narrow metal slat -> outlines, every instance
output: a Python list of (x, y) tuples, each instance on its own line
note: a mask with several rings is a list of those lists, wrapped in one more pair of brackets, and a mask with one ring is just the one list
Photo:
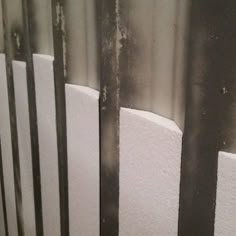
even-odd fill
[(23, 21), (24, 25), (25, 45), (25, 52), (26, 70), (27, 82), (28, 96), (29, 114), (31, 141), (32, 160), (33, 170), (34, 193), (35, 209), (36, 231), (36, 235), (43, 235), (43, 230), (42, 207), (41, 184), (40, 173), (40, 165), (38, 139), (38, 131), (37, 122), (36, 107), (35, 86), (34, 73), (32, 53), (34, 49), (35, 45), (33, 40), (32, 33), (34, 25), (33, 26), (32, 11), (32, 1), (28, 0), (22, 0)]
[(66, 59), (66, 52), (65, 29), (65, 4), (64, 0), (52, 0), (52, 12), (53, 34), (54, 68), (55, 86), (56, 108), (57, 137), (58, 152), (59, 174), (60, 197), (61, 231), (61, 236), (69, 236), (69, 214), (68, 191), (68, 172), (67, 149), (67, 142), (66, 135), (67, 131), (66, 124), (66, 116), (65, 93), (65, 84), (67, 72)]
[(225, 1), (201, 0), (199, 1), (192, 1), (190, 10), (189, 35), (186, 76), (188, 81), (187, 87), (185, 127), (183, 142), (182, 165), (179, 222), (179, 236), (192, 235), (205, 235), (214, 236), (214, 230), (215, 205), (216, 191), (218, 151), (220, 147), (220, 141), (219, 137), (224, 110), (222, 99), (225, 89), (224, 84), (224, 80), (235, 78), (235, 71), (231, 69), (235, 67), (235, 46), (233, 46), (236, 39), (235, 28), (235, 1)]
[(235, 45), (236, 37), (235, 25), (236, 19), (236, 5), (235, 1), (231, 0), (228, 3), (227, 12), (225, 13), (224, 30), (225, 36), (224, 43), (220, 49), (222, 56), (221, 72), (223, 77), (221, 88), (222, 98), (221, 96), (222, 112), (222, 116), (220, 137), (220, 147), (223, 151), (232, 153), (236, 153), (236, 118), (235, 120), (236, 114), (236, 72), (235, 68), (236, 60), (236, 49)]
[(12, 145), (13, 163), (14, 174), (15, 194), (16, 214), (17, 218), (18, 236), (24, 236), (24, 230), (22, 212), (22, 204), (21, 181), (20, 168), (19, 161), (18, 144), (17, 135), (16, 114), (15, 103), (14, 86), (13, 81), (12, 60), (15, 59), (20, 60), (24, 59), (23, 36), (23, 27), (21, 7), (21, 1), (10, 1), (2, 0), (3, 19), (4, 41), (4, 51), (6, 55), (6, 66), (7, 80), (8, 92), (10, 115)]
[(118, 27), (119, 9), (119, 1), (113, 0), (102, 0), (98, 5), (100, 13), (101, 31), (101, 70), (100, 93), (100, 235), (103, 236), (110, 235), (117, 236), (119, 228), (118, 226), (119, 196), (119, 78), (118, 71), (119, 59), (118, 55), (119, 39)]

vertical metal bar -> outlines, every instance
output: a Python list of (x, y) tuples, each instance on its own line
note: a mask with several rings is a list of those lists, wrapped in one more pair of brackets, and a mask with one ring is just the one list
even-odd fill
[(100, 159), (100, 199), (100, 235), (103, 236), (111, 235), (115, 236), (118, 235), (118, 216), (119, 194), (119, 77), (118, 73), (119, 63), (119, 35), (118, 30), (119, 8), (119, 0), (102, 0), (100, 4), (101, 8), (101, 67), (100, 101)]
[(22, 210), (22, 204), (21, 181), (20, 169), (18, 148), (17, 129), (16, 118), (15, 99), (13, 79), (12, 63), (12, 59), (16, 59), (19, 60), (24, 59), (24, 48), (23, 43), (24, 39), (23, 34), (23, 28), (21, 6), (21, 1), (16, 1), (2, 0), (3, 19), (4, 39), (4, 45), (6, 57), (6, 68), (8, 88), (8, 92), (10, 113), (11, 133), (12, 142), (13, 162), (14, 173), (15, 191), (16, 210), (18, 231), (18, 236), (23, 236), (24, 232)]
[(39, 236), (43, 235), (43, 230), (42, 209), (41, 189), (40, 170), (39, 150), (38, 141), (38, 133), (37, 122), (36, 107), (35, 88), (34, 73), (32, 53), (34, 49), (35, 45), (34, 44), (32, 34), (33, 30), (32, 13), (33, 15), (32, 8), (32, 0), (22, 0), (23, 21), (24, 25), (24, 33), (25, 37), (24, 41), (25, 45), (25, 55), (26, 67), (27, 79), (28, 95), (29, 115), (30, 125), (31, 141), (32, 157), (33, 173), (34, 191), (35, 211), (36, 233)]
[(236, 1), (231, 0), (226, 2), (228, 6), (225, 14), (224, 27), (224, 38), (222, 43), (221, 52), (222, 62), (221, 66), (222, 74), (222, 78), (223, 78), (221, 90), (222, 96), (222, 111), (220, 148), (225, 151), (232, 153), (236, 153), (236, 100), (236, 49), (235, 45), (236, 37), (236, 29), (235, 25), (236, 19)]
[(56, 111), (57, 133), (58, 156), (59, 168), (60, 204), (61, 224), (61, 236), (69, 236), (69, 220), (68, 185), (68, 173), (67, 150), (66, 127), (66, 119), (65, 96), (65, 91), (66, 69), (66, 52), (65, 29), (65, 21), (64, 10), (65, 6), (64, 0), (52, 0), (52, 10), (53, 32), (54, 58), (55, 93), (56, 99)]
[(234, 42), (236, 41), (235, 20), (236, 3), (232, 0), (228, 1), (214, 0), (191, 1), (189, 29), (188, 60), (186, 76), (188, 80), (187, 91), (187, 100), (185, 129), (183, 141), (182, 166), (180, 194), (179, 231), (178, 236), (187, 236), (203, 235), (214, 236), (214, 230), (215, 202), (216, 192), (217, 166), (217, 162), (219, 146), (219, 130), (223, 112), (221, 103), (222, 97), (222, 86), (224, 78), (235, 78), (235, 70), (233, 70), (235, 63), (235, 49)]
[(2, 198), (3, 210), (4, 220), (5, 232), (6, 236), (8, 236), (9, 235), (8, 230), (7, 213), (6, 207), (5, 192), (4, 176), (3, 173), (2, 159), (1, 144), (1, 139), (0, 142), (0, 178), (1, 186)]

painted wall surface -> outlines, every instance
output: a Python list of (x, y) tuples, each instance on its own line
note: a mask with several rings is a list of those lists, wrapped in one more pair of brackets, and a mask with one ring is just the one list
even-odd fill
[(58, 160), (57, 142), (56, 125), (55, 96), (55, 92), (53, 70), (53, 57), (49, 56), (35, 54), (34, 57), (35, 84), (36, 94), (37, 116), (38, 122), (39, 148), (40, 159), (41, 181), (42, 203), (44, 234), (47, 235), (60, 236), (60, 217), (59, 194)]
[(121, 108), (120, 121), (120, 176), (119, 225), (119, 236), (144, 236), (142, 235), (154, 236), (160, 235), (165, 236), (177, 236), (178, 220), (179, 196), (180, 173), (182, 133), (173, 121), (154, 114), (149, 112)]
[(13, 61), (13, 70), (16, 108), (17, 124), (18, 142), (20, 165), (21, 177), (22, 195), (23, 217), (24, 226), (24, 230), (25, 236), (36, 236), (35, 221), (34, 195), (33, 183), (32, 162), (31, 142), (30, 133), (29, 118), (28, 97), (26, 73), (26, 63), (18, 61)]
[(69, 198), (70, 224), (70, 235), (75, 236), (79, 235), (84, 236), (99, 236), (99, 112), (98, 101), (99, 95), (98, 91), (86, 87), (66, 84), (66, 103), (67, 125), (68, 158)]
[(2, 152), (3, 172), (4, 178), (5, 194), (6, 202), (7, 220), (12, 223), (9, 228), (9, 236), (14, 236), (18, 235), (17, 227), (16, 212), (15, 194), (14, 181), (13, 167), (12, 150), (12, 146), (10, 126), (9, 107), (8, 99), (7, 84), (6, 72), (5, 55), (0, 53), (0, 112), (0, 130), (1, 142)]
[(217, 193), (216, 204), (215, 227), (215, 236), (234, 236), (236, 231), (236, 173), (236, 154), (234, 154), (223, 152), (219, 152), (218, 169)]

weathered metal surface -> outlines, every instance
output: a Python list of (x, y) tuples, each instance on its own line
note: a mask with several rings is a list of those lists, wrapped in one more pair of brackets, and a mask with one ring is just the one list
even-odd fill
[(214, 227), (214, 212), (217, 164), (217, 153), (219, 149), (231, 152), (236, 152), (236, 124), (235, 113), (236, 95), (235, 64), (236, 56), (235, 49), (236, 32), (234, 24), (236, 17), (236, 1), (204, 0), (195, 1), (181, 0), (146, 0), (81, 0), (77, 1), (51, 0), (2, 0), (5, 38), (1, 37), (3, 30), (0, 21), (0, 51), (7, 54), (7, 69), (13, 145), (17, 211), (19, 235), (23, 235), (23, 224), (21, 216), (21, 197), (19, 163), (18, 156), (13, 83), (11, 63), (13, 59), (27, 61), (27, 68), (32, 144), (33, 156), (37, 233), (43, 235), (42, 223), (39, 162), (37, 138), (37, 127), (32, 57), (32, 53), (50, 54), (55, 56), (54, 69), (55, 74), (59, 172), (60, 187), (61, 227), (62, 235), (69, 236), (69, 219), (66, 132), (65, 101), (64, 86), (66, 82), (87, 86), (101, 90), (100, 103), (101, 205), (101, 235), (118, 235), (119, 160), (119, 94), (122, 106), (151, 111), (174, 120), (184, 131), (180, 209), (179, 235), (213, 235)]
[(221, 17), (225, 20), (218, 19), (222, 21), (222, 45), (218, 49), (222, 59), (220, 67), (222, 79), (221, 91), (222, 97), (221, 105), (222, 110), (221, 111), (222, 115), (221, 124), (221, 135), (220, 146), (221, 150), (232, 153), (236, 153), (236, 66), (235, 68), (236, 60), (236, 47), (235, 43), (236, 39), (236, 30), (235, 26), (236, 18), (236, 1), (230, 0), (225, 4), (224, 15)]
[(185, 130), (183, 143), (182, 169), (180, 203), (179, 228), (179, 236), (214, 235), (214, 224), (217, 170), (217, 157), (220, 144), (219, 140), (220, 126), (225, 111), (222, 107), (222, 99), (225, 95), (226, 87), (226, 81), (231, 83), (232, 89), (234, 84), (233, 79), (235, 76), (235, 68), (234, 70), (236, 50), (234, 44), (236, 37), (235, 23), (236, 17), (235, 11), (236, 7), (236, 2), (232, 0), (224, 2), (217, 0), (201, 0), (199, 1), (191, 1), (191, 7), (189, 27), (189, 45), (187, 71), (186, 75), (188, 80), (187, 89), (187, 101)]
[(18, 232), (18, 236), (23, 236), (24, 234), (22, 208), (21, 180), (19, 160), (18, 146), (17, 131), (16, 119), (15, 100), (13, 79), (12, 62), (13, 59), (18, 60), (24, 59), (24, 46), (23, 42), (24, 40), (23, 27), (22, 10), (22, 5), (20, 0), (2, 0), (2, 12), (4, 36), (4, 51), (6, 55), (6, 67), (8, 90), (10, 113), (11, 121), (10, 119), (11, 127), (12, 146), (13, 156), (13, 162), (15, 189), (16, 211), (17, 216)]
[(64, 0), (52, 0), (52, 12), (53, 34), (54, 67), (55, 87), (56, 105), (56, 113), (57, 131), (58, 159), (59, 166), (60, 200), (61, 227), (61, 236), (69, 236), (69, 217), (68, 194), (68, 173), (67, 150), (66, 127), (66, 120), (65, 97), (65, 83), (67, 74), (66, 57), (65, 19), (64, 12), (65, 4)]
[(100, 235), (105, 236), (109, 235), (118, 236), (118, 216), (119, 194), (119, 46), (120, 48), (118, 23), (119, 19), (119, 1), (113, 0), (102, 0), (98, 6), (100, 11), (101, 33), (101, 71), (100, 94), (100, 159), (100, 182)]
[(121, 97), (121, 102), (122, 106), (151, 111), (168, 118), (176, 120), (179, 125), (183, 128), (183, 124), (185, 109), (185, 82), (182, 76), (185, 64), (184, 57), (186, 49), (184, 45), (186, 38), (186, 19), (188, 7), (187, 1), (171, 0), (165, 1), (147, 0), (149, 1), (135, 0), (120, 0), (121, 9), (120, 12), (120, 29), (122, 36), (122, 47), (120, 59)]

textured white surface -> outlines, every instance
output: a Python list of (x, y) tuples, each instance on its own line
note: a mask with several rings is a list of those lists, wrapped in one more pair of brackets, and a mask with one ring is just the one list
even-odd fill
[(32, 161), (31, 144), (30, 131), (29, 118), (28, 95), (27, 85), (26, 68), (26, 62), (13, 61), (13, 71), (14, 81), (15, 97), (16, 109), (17, 125), (18, 141), (19, 155), (21, 176), (22, 198), (22, 206), (23, 212), (24, 230), (25, 236), (32, 236), (36, 235), (35, 226), (35, 216), (34, 199), (33, 184)]
[(236, 154), (227, 153), (223, 152), (219, 152), (218, 169), (217, 193), (216, 204), (215, 227), (215, 236), (236, 236)]
[(10, 224), (8, 228), (9, 232), (9, 236), (14, 236), (18, 235), (17, 227), (16, 212), (15, 196), (14, 181), (13, 167), (12, 150), (12, 145), (10, 128), (9, 105), (8, 99), (7, 82), (6, 74), (5, 55), (0, 53), (0, 132), (2, 152), (3, 171), (4, 179), (5, 191), (6, 201), (7, 219)]
[(2, 195), (1, 186), (1, 182), (0, 185), (0, 234), (1, 236), (5, 236), (6, 235), (5, 232), (4, 218), (3, 209)]
[(69, 199), (70, 221), (70, 236), (94, 236), (99, 235), (99, 110), (98, 103), (99, 93), (95, 90), (86, 87), (66, 84), (66, 91), (67, 129), (68, 149), (69, 188)]
[(37, 112), (38, 124), (39, 146), (40, 160), (41, 180), (42, 202), (44, 233), (45, 236), (60, 236), (60, 218), (59, 195), (58, 163), (57, 139), (56, 126), (55, 93), (53, 69), (53, 57), (41, 55), (33, 55), (34, 63), (36, 96)]
[(119, 236), (177, 236), (179, 194), (181, 156), (182, 134), (173, 121), (172, 121), (149, 112), (121, 108), (120, 121), (120, 184), (119, 217)]

